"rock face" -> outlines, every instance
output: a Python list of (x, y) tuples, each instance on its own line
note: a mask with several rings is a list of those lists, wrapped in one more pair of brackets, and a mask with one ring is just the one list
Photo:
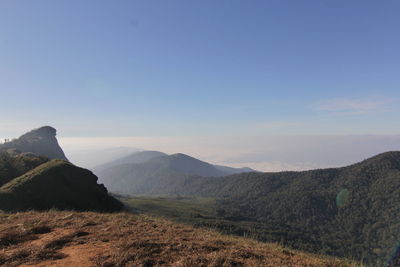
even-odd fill
[(38, 210), (47, 210), (53, 208), (64, 210), (95, 211), (109, 212), (122, 210), (123, 206), (120, 202), (108, 194), (106, 188), (102, 185), (97, 184), (97, 178), (91, 171), (77, 167), (67, 161), (61, 160), (53, 160), (43, 164), (24, 174), (12, 180), (0, 187), (0, 210), (15, 212), (15, 211)]
[(10, 149), (14, 149), (23, 152), (30, 152), (39, 156), (44, 156), (50, 159), (60, 159), (67, 160), (67, 159), (56, 138), (56, 129), (49, 126), (46, 126), (33, 130), (25, 134), (14, 140), (0, 145), (0, 151), (6, 151)]

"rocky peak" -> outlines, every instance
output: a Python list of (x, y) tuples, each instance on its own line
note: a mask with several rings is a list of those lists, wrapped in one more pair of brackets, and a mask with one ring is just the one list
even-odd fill
[(67, 160), (67, 159), (56, 138), (56, 129), (52, 127), (48, 126), (44, 126), (30, 131), (24, 134), (17, 139), (7, 143), (0, 145), (0, 151), (15, 149), (22, 152), (29, 152), (35, 154), (39, 156), (44, 156), (50, 159), (60, 159)]
[(31, 130), (30, 132), (26, 133), (19, 138), (39, 137), (55, 137), (57, 132), (56, 129), (50, 126), (44, 126), (39, 128)]

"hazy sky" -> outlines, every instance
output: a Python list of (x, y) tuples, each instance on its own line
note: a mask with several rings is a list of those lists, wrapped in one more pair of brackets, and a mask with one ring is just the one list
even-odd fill
[(56, 126), (62, 144), (70, 158), (78, 161), (92, 159), (92, 165), (101, 160), (95, 154), (114, 156), (132, 151), (130, 147), (159, 150), (169, 153), (184, 152), (211, 162), (237, 166), (248, 166), (262, 170), (300, 169), (348, 164), (387, 150), (400, 149), (400, 15), (400, 1), (258, 0), (251, 1), (237, 0), (200, 1), (152, 0), (135, 1), (67, 0), (5, 0), (0, 2), (0, 137), (16, 137), (30, 129), (45, 125)]
[(91, 137), (60, 138), (60, 143), (69, 159), (75, 164), (89, 168), (96, 166), (116, 158), (121, 157), (138, 150), (159, 150), (169, 154), (180, 153), (185, 153), (211, 163), (237, 167), (250, 167), (257, 170), (264, 171), (299, 170), (343, 166), (355, 163), (380, 153), (393, 150), (400, 150), (400, 135), (325, 135), (301, 136), (194, 136), (136, 137), (99, 137), (95, 138)]
[(400, 134), (399, 116), (400, 112), (400, 1), (296, 0), (246, 1), (242, 0), (162, 1), (38, 0), (0, 0), (0, 81), (1, 105), (0, 136), (15, 136), (28, 129), (51, 124), (64, 136), (170, 136), (318, 134)]

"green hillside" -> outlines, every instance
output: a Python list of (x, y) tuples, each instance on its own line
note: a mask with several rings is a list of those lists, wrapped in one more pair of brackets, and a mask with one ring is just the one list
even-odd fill
[(6, 151), (0, 152), (0, 186), (1, 186), (8, 182), (12, 179), (17, 177), (48, 161), (48, 159), (44, 157), (37, 156), (30, 153), (20, 153), (16, 151), (10, 151)]
[[(251, 222), (253, 235), (264, 241), (281, 242), (292, 247), (309, 251), (362, 260), (372, 265), (381, 266), (388, 262), (395, 250), (400, 239), (400, 222), (397, 217), (400, 212), (400, 152), (387, 152), (348, 167), (298, 172), (260, 173), (246, 173), (223, 177), (175, 177), (167, 176), (162, 186), (158, 186), (138, 193), (145, 195), (171, 195), (211, 197), (216, 199), (216, 207), (219, 218), (228, 222)], [(234, 225), (230, 231), (241, 232)]]
[(104, 186), (97, 184), (97, 178), (93, 173), (88, 170), (77, 167), (63, 160), (53, 160), (39, 166), (23, 175), (13, 179), (7, 183), (0, 187), (0, 210), (9, 211), (40, 210), (47, 210), (53, 208), (69, 210), (75, 210), (116, 211), (122, 209), (122, 204), (114, 198), (108, 195), (106, 188)]
[(174, 183), (182, 181), (191, 176), (214, 177), (226, 176), (235, 173), (254, 171), (249, 168), (234, 168), (216, 165), (211, 164), (181, 153), (169, 155), (155, 151), (143, 151), (134, 153), (126, 157), (104, 164), (93, 169), (94, 172), (98, 175), (99, 179), (110, 191), (127, 194), (140, 194), (144, 192), (148, 194), (156, 193), (165, 188), (170, 188), (173, 192), (175, 187)]

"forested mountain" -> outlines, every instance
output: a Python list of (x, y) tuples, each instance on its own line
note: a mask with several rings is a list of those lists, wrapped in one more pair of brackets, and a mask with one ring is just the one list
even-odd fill
[[(168, 155), (155, 151), (146, 151), (133, 154), (97, 168), (101, 181), (113, 192), (142, 195), (152, 195), (191, 196), (213, 198), (216, 204), (216, 214), (225, 222), (220, 227), (232, 227), (228, 222), (239, 222), (251, 226), (255, 237), (264, 241), (280, 242), (293, 248), (361, 260), (373, 266), (384, 266), (395, 255), (400, 236), (400, 222), (397, 217), (400, 212), (400, 152), (387, 152), (347, 167), (294, 172), (265, 173), (251, 172), (228, 175), (230, 172), (247, 170), (212, 165), (183, 154)], [(112, 211), (122, 209), (121, 203), (107, 194), (107, 189), (97, 183), (97, 178), (92, 172), (75, 166), (64, 160), (49, 160), (49, 158), (66, 158), (55, 137), (55, 129), (48, 127), (42, 127), (0, 146), (0, 210), (15, 211), (35, 209), (44, 210), (52, 208), (83, 210)], [(230, 231), (241, 233), (236, 223)]]
[(250, 172), (254, 172), (255, 170), (252, 169), (247, 167), (239, 168), (227, 167), (229, 166), (214, 165), (217, 169), (223, 172), (227, 175), (230, 175), (240, 173)]
[(56, 138), (56, 129), (49, 126), (45, 126), (33, 130), (21, 136), (17, 139), (11, 140), (3, 144), (0, 144), (0, 151), (5, 151), (10, 149), (14, 149), (23, 152), (30, 152), (36, 155), (40, 156), (44, 156), (50, 159), (60, 159), (67, 160), (67, 159)]
[(347, 167), (296, 172), (264, 173), (245, 173), (222, 177), (205, 177), (183, 176), (169, 174), (157, 183), (143, 181), (142, 186), (137, 188), (135, 193), (145, 195), (187, 195), (218, 198), (218, 212), (222, 218), (233, 221), (248, 221), (255, 222), (254, 233), (264, 240), (280, 242), (300, 249), (363, 260), (372, 265), (381, 266), (390, 259), (400, 239), (400, 222), (398, 218), (400, 211), (400, 152), (387, 152)]
[(184, 179), (192, 175), (207, 177), (212, 177), (225, 176), (234, 173), (251, 171), (247, 168), (234, 168), (222, 166), (216, 166), (181, 153), (170, 155), (161, 152), (153, 151), (137, 152), (128, 156), (94, 168), (93, 171), (99, 176), (99, 180), (106, 185), (109, 190), (113, 192), (132, 194), (157, 190), (156, 187), (163, 187), (163, 183), (169, 183), (169, 187), (177, 180)]

